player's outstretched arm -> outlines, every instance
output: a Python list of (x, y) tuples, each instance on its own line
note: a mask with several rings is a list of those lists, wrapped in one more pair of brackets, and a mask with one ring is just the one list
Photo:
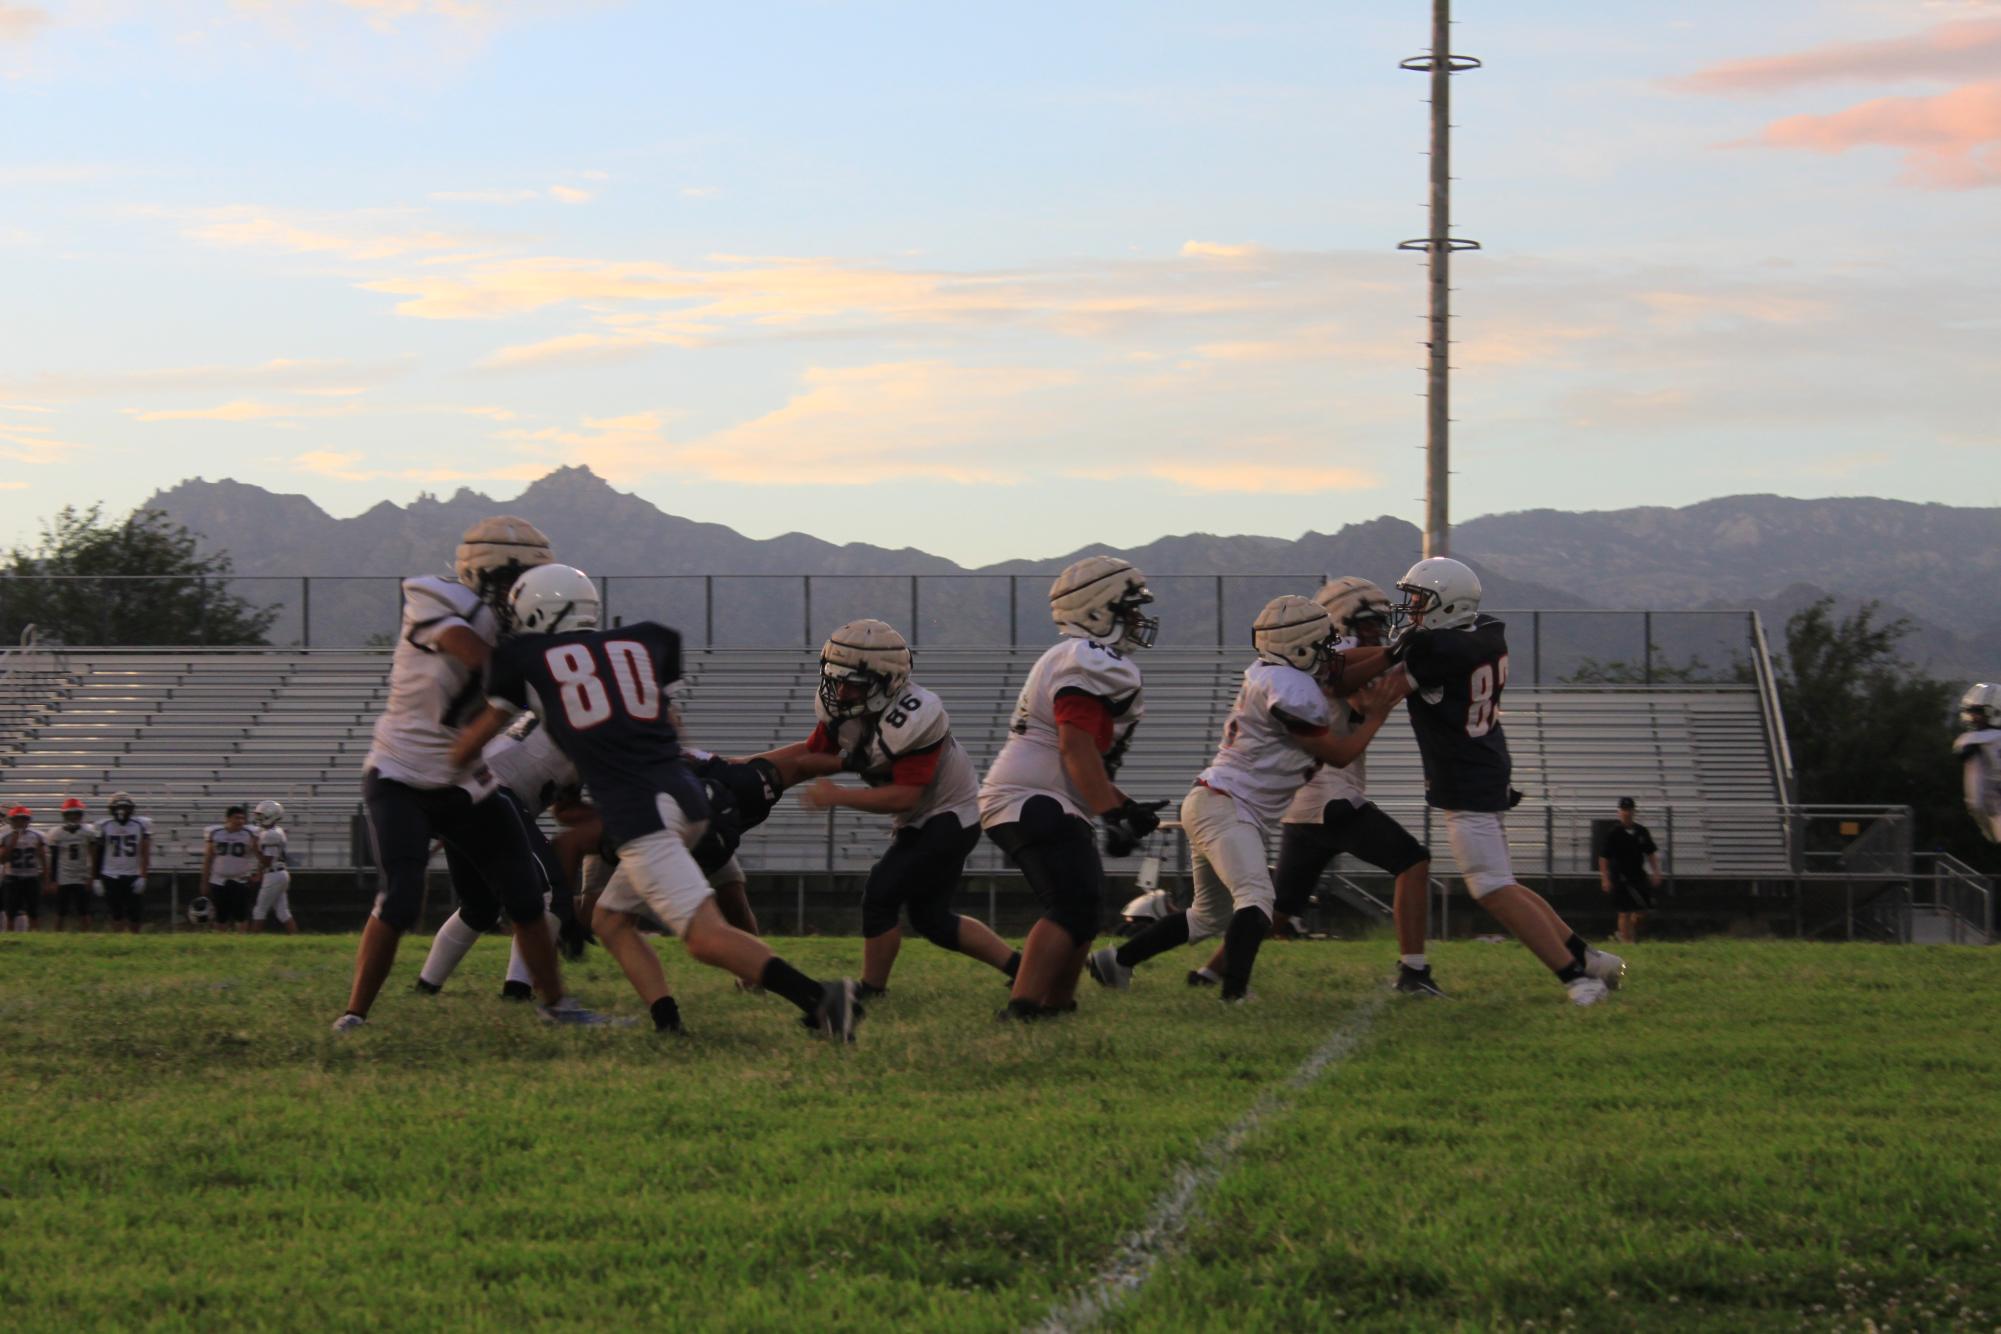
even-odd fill
[(1388, 647), (1371, 647), (1347, 648), (1342, 655), (1342, 671), (1333, 684), (1334, 693), (1345, 696), (1353, 693), (1383, 674), (1392, 664)]
[(491, 656), (491, 646), (469, 627), (462, 625), (452, 625), (444, 629), (437, 639), (436, 646), (439, 650), (449, 654), (474, 671), (484, 670)]
[(911, 811), (920, 803), (924, 789), (921, 785), (892, 784), (871, 788), (842, 786), (823, 776), (800, 794), (801, 803), (809, 809), (821, 809), (842, 806), (869, 813), (894, 815)]
[(455, 741), (450, 754), (450, 761), (456, 770), (468, 769), (477, 761), (485, 746), (507, 728), (514, 715), (489, 703), (484, 711), (462, 730)]
[(843, 759), (838, 753), (813, 751), (808, 742), (797, 742), (748, 758), (765, 760), (777, 767), (782, 785), (787, 788), (807, 779), (832, 775), (842, 771)]

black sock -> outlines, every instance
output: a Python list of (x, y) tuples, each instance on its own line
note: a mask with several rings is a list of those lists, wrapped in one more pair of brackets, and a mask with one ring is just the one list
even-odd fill
[(1187, 912), (1177, 912), (1155, 922), (1119, 947), (1114, 956), (1121, 967), (1131, 968), (1168, 950), (1188, 943), (1190, 938)]
[(1555, 970), (1555, 975), (1558, 981), (1566, 985), (1587, 975), (1584, 966), (1581, 962), (1574, 961), (1562, 968)]
[(1014, 979), (1018, 974), (1022, 959), (1022, 954), (1018, 950), (1012, 953), (1002, 970), (1010, 980)]
[(821, 983), (803, 974), (775, 954), (765, 965), (758, 981), (766, 990), (779, 995), (790, 1001), (810, 1017), (817, 1012), (824, 995)]
[(676, 1000), (671, 996), (663, 996), (651, 1004), (650, 1011), (657, 1032), (679, 1032), (682, 1028), (681, 1019)]
[(1581, 936), (1573, 932), (1566, 941), (1566, 947), (1577, 964), (1583, 965), (1586, 959), (1587, 944)]
[(1270, 928), (1270, 920), (1261, 908), (1246, 907), (1236, 910), (1225, 936), (1225, 955), (1222, 994), (1226, 1000), (1244, 996), (1257, 953)]

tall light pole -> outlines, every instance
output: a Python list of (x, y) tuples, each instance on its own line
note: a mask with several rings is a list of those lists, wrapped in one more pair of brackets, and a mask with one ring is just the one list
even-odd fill
[(1450, 0), (1433, 0), (1432, 42), (1430, 54), (1404, 60), (1399, 67), (1430, 75), (1430, 145), (1429, 232), (1427, 237), (1400, 242), (1399, 249), (1427, 252), (1429, 277), (1426, 476), (1424, 556), (1449, 555), (1450, 257), (1454, 251), (1479, 249), (1479, 242), (1452, 237), (1450, 203), (1450, 82), (1452, 74), (1481, 67), (1478, 59), (1450, 54)]

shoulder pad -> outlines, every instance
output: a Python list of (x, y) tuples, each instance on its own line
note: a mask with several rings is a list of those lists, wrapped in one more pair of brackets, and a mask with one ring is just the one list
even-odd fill
[(1265, 685), (1270, 703), (1301, 723), (1324, 725), (1330, 721), (1330, 711), (1327, 699), (1318, 682), (1309, 674), (1290, 667), (1262, 664), (1266, 668)]
[(1121, 698), (1137, 692), (1142, 687), (1142, 677), (1136, 662), (1119, 653), (1088, 640), (1070, 639), (1057, 647), (1069, 650), (1065, 657), (1052, 664), (1051, 685), (1054, 691), (1077, 690), (1105, 698)]
[(470, 620), (482, 604), (474, 591), (450, 579), (437, 576), (418, 576), (404, 580), (402, 585), (407, 609), (413, 618), (420, 622), (455, 616)]
[[(949, 715), (938, 697), (922, 687), (909, 683), (879, 721), (879, 734), (884, 748), (892, 757), (924, 751), (943, 742), (950, 730)], [(915, 701), (915, 707), (905, 708), (905, 701)]]

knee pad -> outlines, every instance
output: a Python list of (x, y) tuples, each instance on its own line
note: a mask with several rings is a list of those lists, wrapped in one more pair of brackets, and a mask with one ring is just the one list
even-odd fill
[(540, 894), (535, 894), (524, 899), (520, 898), (510, 900), (506, 906), (507, 917), (518, 926), (527, 926), (541, 921), (548, 915)]
[(911, 925), (933, 944), (948, 950), (956, 950), (958, 946), (960, 916), (937, 904), (921, 910), (912, 909), (911, 915)]
[(1066, 896), (1062, 902), (1052, 905), (1045, 914), (1046, 918), (1065, 930), (1079, 947), (1088, 944), (1098, 933), (1102, 918), (1101, 896), (1093, 890)]
[(497, 926), (500, 915), (499, 905), (489, 900), (475, 902), (462, 900), (458, 909), (458, 914), (462, 922), (476, 933), (485, 933)]
[(407, 932), (418, 923), (422, 904), (422, 879), (420, 874), (414, 886), (406, 882), (399, 885), (398, 877), (390, 876), (385, 886), (377, 895), (373, 916), (399, 932)]
[(896, 928), (901, 905), (896, 898), (888, 894), (865, 889), (862, 904), (862, 934), (867, 938), (878, 937)]

